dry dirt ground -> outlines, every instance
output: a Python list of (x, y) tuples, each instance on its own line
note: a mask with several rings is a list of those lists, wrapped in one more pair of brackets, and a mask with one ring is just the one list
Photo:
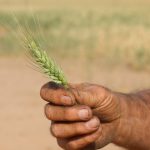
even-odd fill
[[(46, 120), (43, 111), (43, 107), (45, 102), (40, 99), (39, 92), (40, 86), (49, 80), (40, 74), (27, 67), (26, 62), (23, 58), (9, 58), (1, 57), (0, 60), (0, 149), (3, 150), (60, 150), (56, 143), (55, 139), (50, 135), (49, 131), (50, 121)], [(93, 73), (95, 69), (95, 73), (93, 76), (93, 81), (97, 82), (110, 87), (116, 90), (122, 89), (125, 91), (132, 89), (138, 89), (143, 87), (147, 87), (150, 83), (148, 73), (140, 73), (124, 70), (111, 71), (111, 73), (108, 71), (102, 71), (99, 67), (99, 70), (95, 68), (93, 71)], [(67, 66), (66, 63), (62, 63), (63, 68), (71, 81), (84, 81), (83, 69), (82, 67), (78, 67), (70, 68), (73, 66), (82, 66), (79, 62), (75, 62)], [(121, 150), (121, 149), (112, 145), (110, 145), (102, 150)]]

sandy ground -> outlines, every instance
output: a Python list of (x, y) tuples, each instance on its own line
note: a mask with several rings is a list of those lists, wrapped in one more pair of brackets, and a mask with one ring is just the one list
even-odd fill
[[(46, 120), (43, 111), (43, 107), (45, 102), (40, 99), (39, 92), (40, 86), (49, 80), (40, 74), (27, 67), (24, 58), (5, 58), (1, 57), (0, 60), (0, 149), (3, 150), (60, 150), (56, 143), (55, 139), (50, 135), (49, 130), (50, 121)], [(101, 83), (112, 88), (117, 89), (125, 89), (123, 90), (137, 89), (148, 86), (150, 81), (148, 81), (149, 77), (148, 73), (125, 72), (127, 70), (109, 72), (100, 70), (99, 73), (93, 75), (93, 80), (96, 82), (101, 81)], [(71, 69), (69, 65), (67, 67), (64, 62), (63, 66), (66, 66), (64, 69), (69, 77), (70, 75), (70, 80), (75, 81), (82, 81), (84, 77), (82, 73), (82, 68), (78, 67)], [(110, 145), (102, 150), (121, 150), (120, 148)], [(95, 73), (97, 70), (95, 68)], [(77, 73), (77, 69), (79, 72)]]

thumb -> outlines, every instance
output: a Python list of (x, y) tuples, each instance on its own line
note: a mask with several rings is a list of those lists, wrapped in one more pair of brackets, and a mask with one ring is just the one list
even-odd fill
[(92, 108), (96, 107), (96, 106), (98, 102), (98, 98), (96, 96), (95, 91), (92, 85), (87, 83), (75, 84), (70, 83), (69, 86), (69, 88), (71, 92), (75, 98), (77, 104), (85, 105), (90, 107)]
[(104, 87), (97, 85), (90, 84), (84, 83), (80, 84), (69, 84), (70, 88), (71, 91), (74, 96), (76, 103), (89, 106), (91, 108), (92, 108), (94, 115), (98, 116), (102, 121), (110, 122), (110, 121), (118, 119), (120, 116), (120, 107), (118, 98), (115, 96), (113, 92), (112, 92), (108, 89)]

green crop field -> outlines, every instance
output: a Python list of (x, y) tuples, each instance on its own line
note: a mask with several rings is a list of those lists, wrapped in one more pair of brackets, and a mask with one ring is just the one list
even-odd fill
[(19, 36), (18, 24), (14, 18), (14, 13), (20, 25), (23, 29), (30, 28), (31, 32), (33, 32), (35, 37), (40, 40), (41, 43), (47, 51), (56, 56), (67, 57), (74, 57), (79, 58), (82, 54), (87, 61), (98, 61), (100, 64), (113, 67), (114, 66), (126, 66), (138, 70), (149, 70), (150, 68), (150, 30), (150, 2), (145, 0), (122, 1), (116, 0), (104, 1), (93, 0), (95, 1), (85, 0), (80, 1), (66, 0), (59, 1), (49, 0), (40, 1), (30, 0), (0, 0), (0, 54), (3, 55), (23, 54), (24, 52), (16, 38), (14, 38), (14, 34)]

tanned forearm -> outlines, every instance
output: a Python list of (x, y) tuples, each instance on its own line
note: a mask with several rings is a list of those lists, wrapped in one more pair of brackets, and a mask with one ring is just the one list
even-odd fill
[(127, 94), (115, 93), (116, 97), (119, 98), (120, 104), (121, 102), (121, 109), (120, 107), (121, 112), (120, 123), (117, 131), (116, 132), (116, 137), (114, 141), (114, 143), (118, 145), (126, 148), (132, 150), (150, 150), (150, 90), (146, 90), (148, 91), (143, 91), (133, 94)]

